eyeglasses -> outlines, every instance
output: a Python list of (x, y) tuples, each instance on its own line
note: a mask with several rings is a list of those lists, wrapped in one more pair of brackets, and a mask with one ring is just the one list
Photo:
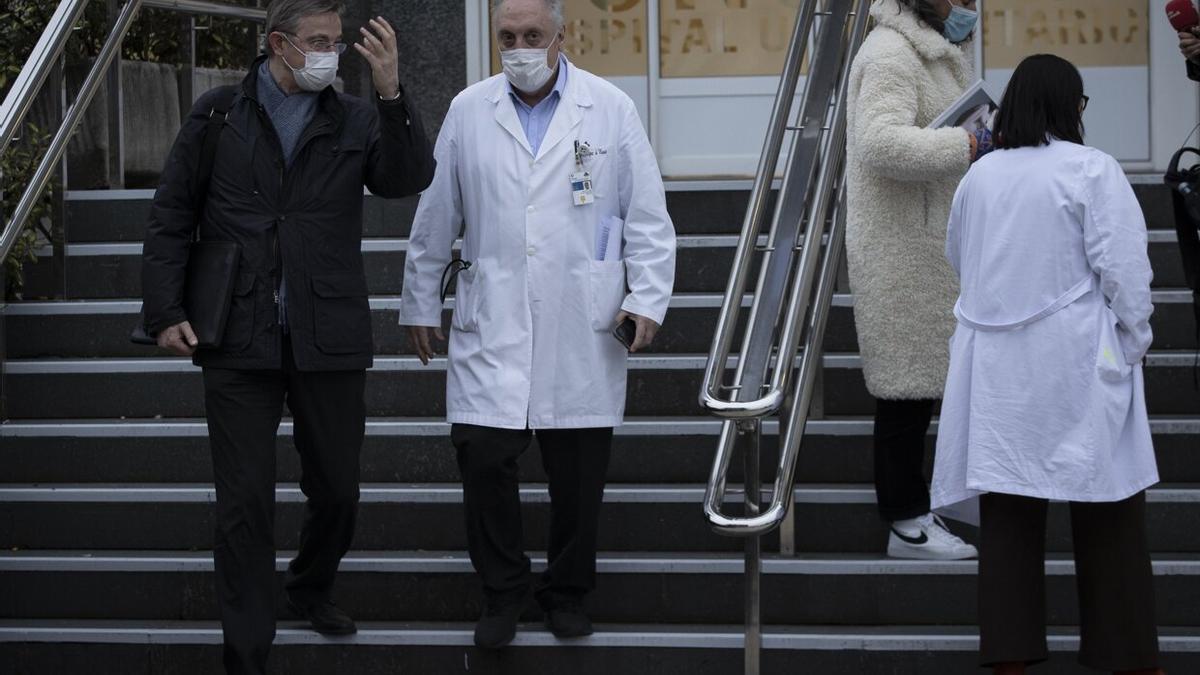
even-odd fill
[(1082, 98), (1082, 110), (1086, 110), (1090, 99), (1087, 95), (1083, 95)]
[[(328, 52), (335, 51), (340, 55), (346, 51), (347, 45), (341, 42), (331, 42), (323, 38), (313, 38), (306, 40), (300, 40), (299, 36), (294, 34), (286, 33), (284, 35), (290, 35), (303, 44), (309, 51), (318, 52)], [(292, 42), (292, 46), (298, 48), (296, 44)]]

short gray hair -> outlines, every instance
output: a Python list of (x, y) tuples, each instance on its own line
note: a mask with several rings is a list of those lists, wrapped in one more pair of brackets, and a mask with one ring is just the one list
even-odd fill
[(340, 16), (344, 14), (345, 8), (344, 3), (340, 0), (273, 0), (267, 10), (265, 26), (268, 34), (272, 32), (281, 32), (295, 35), (301, 20), (309, 16), (328, 13), (335, 13)]
[[(558, 28), (565, 28), (564, 4), (564, 0), (543, 0), (550, 12)], [(491, 19), (493, 24), (496, 23), (499, 10), (506, 0), (491, 0)]]

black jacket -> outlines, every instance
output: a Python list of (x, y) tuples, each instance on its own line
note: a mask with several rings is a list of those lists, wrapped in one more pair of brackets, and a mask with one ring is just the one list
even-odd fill
[(221, 347), (199, 350), (193, 359), (198, 366), (243, 369), (280, 369), (282, 333), (278, 320), (278, 291), (282, 276), (287, 280), (287, 322), (298, 369), (307, 371), (350, 370), (371, 367), (373, 354), (370, 313), (361, 250), (364, 184), (375, 195), (392, 198), (419, 193), (433, 180), (435, 161), (419, 117), (403, 95), (395, 102), (367, 101), (327, 88), (320, 93), (314, 118), (299, 140), (291, 168), (285, 168), (280, 142), (268, 115), (256, 99), (260, 57), (240, 86), (214, 89), (199, 98), (173, 145), (155, 195), (144, 244), (143, 290), (146, 327), (152, 334), (187, 319), (181, 304), (188, 247), (196, 223), (193, 193), (203, 135), (213, 104), (233, 105), (219, 142), (201, 226), (202, 240), (233, 240), (243, 247), (239, 273)]

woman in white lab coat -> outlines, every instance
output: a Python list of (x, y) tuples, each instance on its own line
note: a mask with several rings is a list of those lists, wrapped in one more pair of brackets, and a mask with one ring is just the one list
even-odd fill
[(1157, 673), (1158, 659), (1151, 570), (1144, 525), (1145, 489), (1158, 481), (1146, 409), (1141, 362), (1151, 343), (1151, 277), (1144, 217), (1122, 169), (1111, 156), (1082, 144), (1082, 113), (1087, 103), (1080, 74), (1072, 64), (1053, 55), (1027, 58), (1013, 74), (993, 129), (997, 151), (979, 160), (962, 180), (952, 205), (947, 236), (947, 257), (960, 278), (961, 293), (954, 311), (959, 324), (950, 344), (950, 367), (941, 416), (932, 494), (932, 507), (972, 518), (977, 497), (981, 529), (979, 577), (982, 663), (1000, 673), (1023, 673), (1026, 665), (1046, 659), (1044, 575), (1047, 500), (1070, 501), (1082, 620), (1081, 663), (1101, 670), (1132, 673)]

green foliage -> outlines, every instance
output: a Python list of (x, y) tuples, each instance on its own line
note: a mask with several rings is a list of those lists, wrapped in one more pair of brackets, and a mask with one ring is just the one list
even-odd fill
[[(132, 60), (182, 65), (185, 61), (189, 16), (178, 12), (155, 9), (143, 9), (128, 33), (123, 45), (123, 57)], [(243, 20), (214, 17), (195, 17), (196, 31), (196, 63), (201, 67), (242, 69), (253, 59), (257, 52), (255, 24)], [(80, 31), (79, 48), (70, 57), (85, 59), (98, 52), (107, 34), (108, 25), (105, 2), (93, 0), (85, 11)], [(255, 0), (224, 0), (228, 4), (255, 6)]]
[[(50, 0), (2, 0), (0, 6), (0, 99), (7, 95), (58, 3)], [(122, 54), (124, 59), (183, 65), (185, 61), (189, 16), (166, 10), (143, 9), (132, 25), (123, 44)], [(228, 69), (244, 69), (256, 54), (257, 25), (243, 20), (206, 17), (196, 17), (196, 62), (198, 66)], [(14, 141), (0, 159), (0, 219), (6, 222), (43, 155), (53, 130), (47, 132), (27, 123), (21, 131), (20, 140)], [(107, 3), (102, 0), (91, 0), (64, 53), (68, 64), (86, 64), (97, 55), (111, 27), (107, 12)], [(36, 225), (50, 213), (52, 194), (59, 186), (54, 184), (47, 187), (4, 264), (8, 272), (9, 293), (18, 291), (23, 281), (22, 265), (36, 261)], [(232, 5), (257, 6), (256, 0), (224, 0)]]
[[(35, 171), (53, 134), (26, 123), (23, 135), (9, 146), (0, 165), (0, 211), (6, 219), (15, 210), (25, 188)], [(60, 187), (57, 181), (52, 180), (34, 205), (26, 221), (26, 227), (18, 236), (8, 256), (4, 261), (6, 284), (5, 292), (8, 297), (19, 293), (24, 283), (23, 264), (37, 261), (36, 255), (38, 224), (51, 215), (54, 194)]]

